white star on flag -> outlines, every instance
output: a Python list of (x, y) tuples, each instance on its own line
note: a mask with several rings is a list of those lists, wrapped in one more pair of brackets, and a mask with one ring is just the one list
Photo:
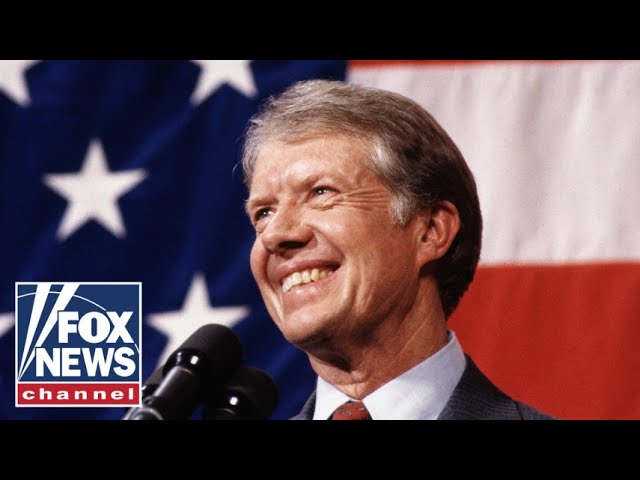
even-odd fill
[(193, 104), (198, 104), (220, 87), (223, 83), (227, 83), (243, 94), (248, 97), (252, 97), (257, 94), (257, 90), (249, 64), (251, 60), (191, 60), (202, 68), (195, 88), (192, 94), (191, 100)]
[(168, 357), (172, 353), (197, 329), (204, 325), (213, 323), (223, 325), (231, 328), (239, 322), (249, 314), (250, 309), (246, 306), (224, 307), (214, 307), (210, 305), (206, 282), (204, 275), (199, 273), (194, 276), (181, 310), (163, 313), (149, 314), (149, 323), (167, 336), (168, 340), (158, 360), (157, 366), (163, 365)]
[(4, 313), (0, 314), (0, 337), (4, 336), (5, 333), (13, 327), (15, 320), (14, 312)]
[(30, 103), (30, 98), (24, 74), (26, 70), (34, 64), (38, 62), (37, 60), (0, 60), (0, 89), (13, 99), (17, 103), (24, 106)]
[(68, 201), (68, 205), (57, 232), (56, 236), (60, 241), (64, 240), (91, 219), (95, 220), (117, 237), (122, 238), (127, 234), (118, 205), (118, 198), (129, 191), (145, 178), (147, 174), (144, 169), (139, 169), (120, 172), (109, 171), (103, 148), (98, 140), (93, 140), (90, 144), (86, 158), (80, 171), (76, 173), (54, 174), (46, 174), (43, 178), (44, 183)]

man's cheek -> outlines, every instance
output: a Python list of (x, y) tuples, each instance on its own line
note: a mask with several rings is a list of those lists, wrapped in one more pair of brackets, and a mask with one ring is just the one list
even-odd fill
[(259, 248), (255, 243), (250, 253), (250, 267), (253, 275), (256, 281), (260, 283), (261, 276), (264, 276), (264, 272), (261, 272), (263, 262), (261, 261), (260, 256)]

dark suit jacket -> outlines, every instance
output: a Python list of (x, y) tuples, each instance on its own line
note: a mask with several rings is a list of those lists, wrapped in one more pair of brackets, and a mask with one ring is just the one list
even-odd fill
[[(478, 368), (468, 355), (466, 356), (467, 364), (460, 380), (440, 415), (438, 420), (552, 420), (553, 417), (540, 412), (530, 406), (514, 400), (498, 389)], [(304, 405), (300, 413), (292, 418), (292, 420), (312, 420), (316, 397), (315, 391)]]

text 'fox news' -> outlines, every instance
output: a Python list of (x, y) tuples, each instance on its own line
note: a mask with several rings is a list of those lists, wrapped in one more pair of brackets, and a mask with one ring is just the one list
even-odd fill
[(101, 282), (16, 282), (16, 407), (127, 407), (140, 405), (141, 377), (141, 283)]

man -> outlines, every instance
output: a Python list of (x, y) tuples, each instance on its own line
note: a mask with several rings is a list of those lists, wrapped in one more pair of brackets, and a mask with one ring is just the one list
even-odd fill
[(464, 353), (453, 331), (447, 330), (447, 320), (472, 280), (479, 259), (482, 220), (474, 179), (459, 150), (439, 124), (415, 102), (394, 93), (344, 83), (318, 80), (299, 83), (268, 102), (249, 124), (242, 163), (249, 192), (246, 208), (257, 234), (251, 254), (251, 268), (269, 313), (288, 341), (305, 351), (318, 378), (316, 389), (295, 419), (537, 419), (550, 418), (500, 392)]

